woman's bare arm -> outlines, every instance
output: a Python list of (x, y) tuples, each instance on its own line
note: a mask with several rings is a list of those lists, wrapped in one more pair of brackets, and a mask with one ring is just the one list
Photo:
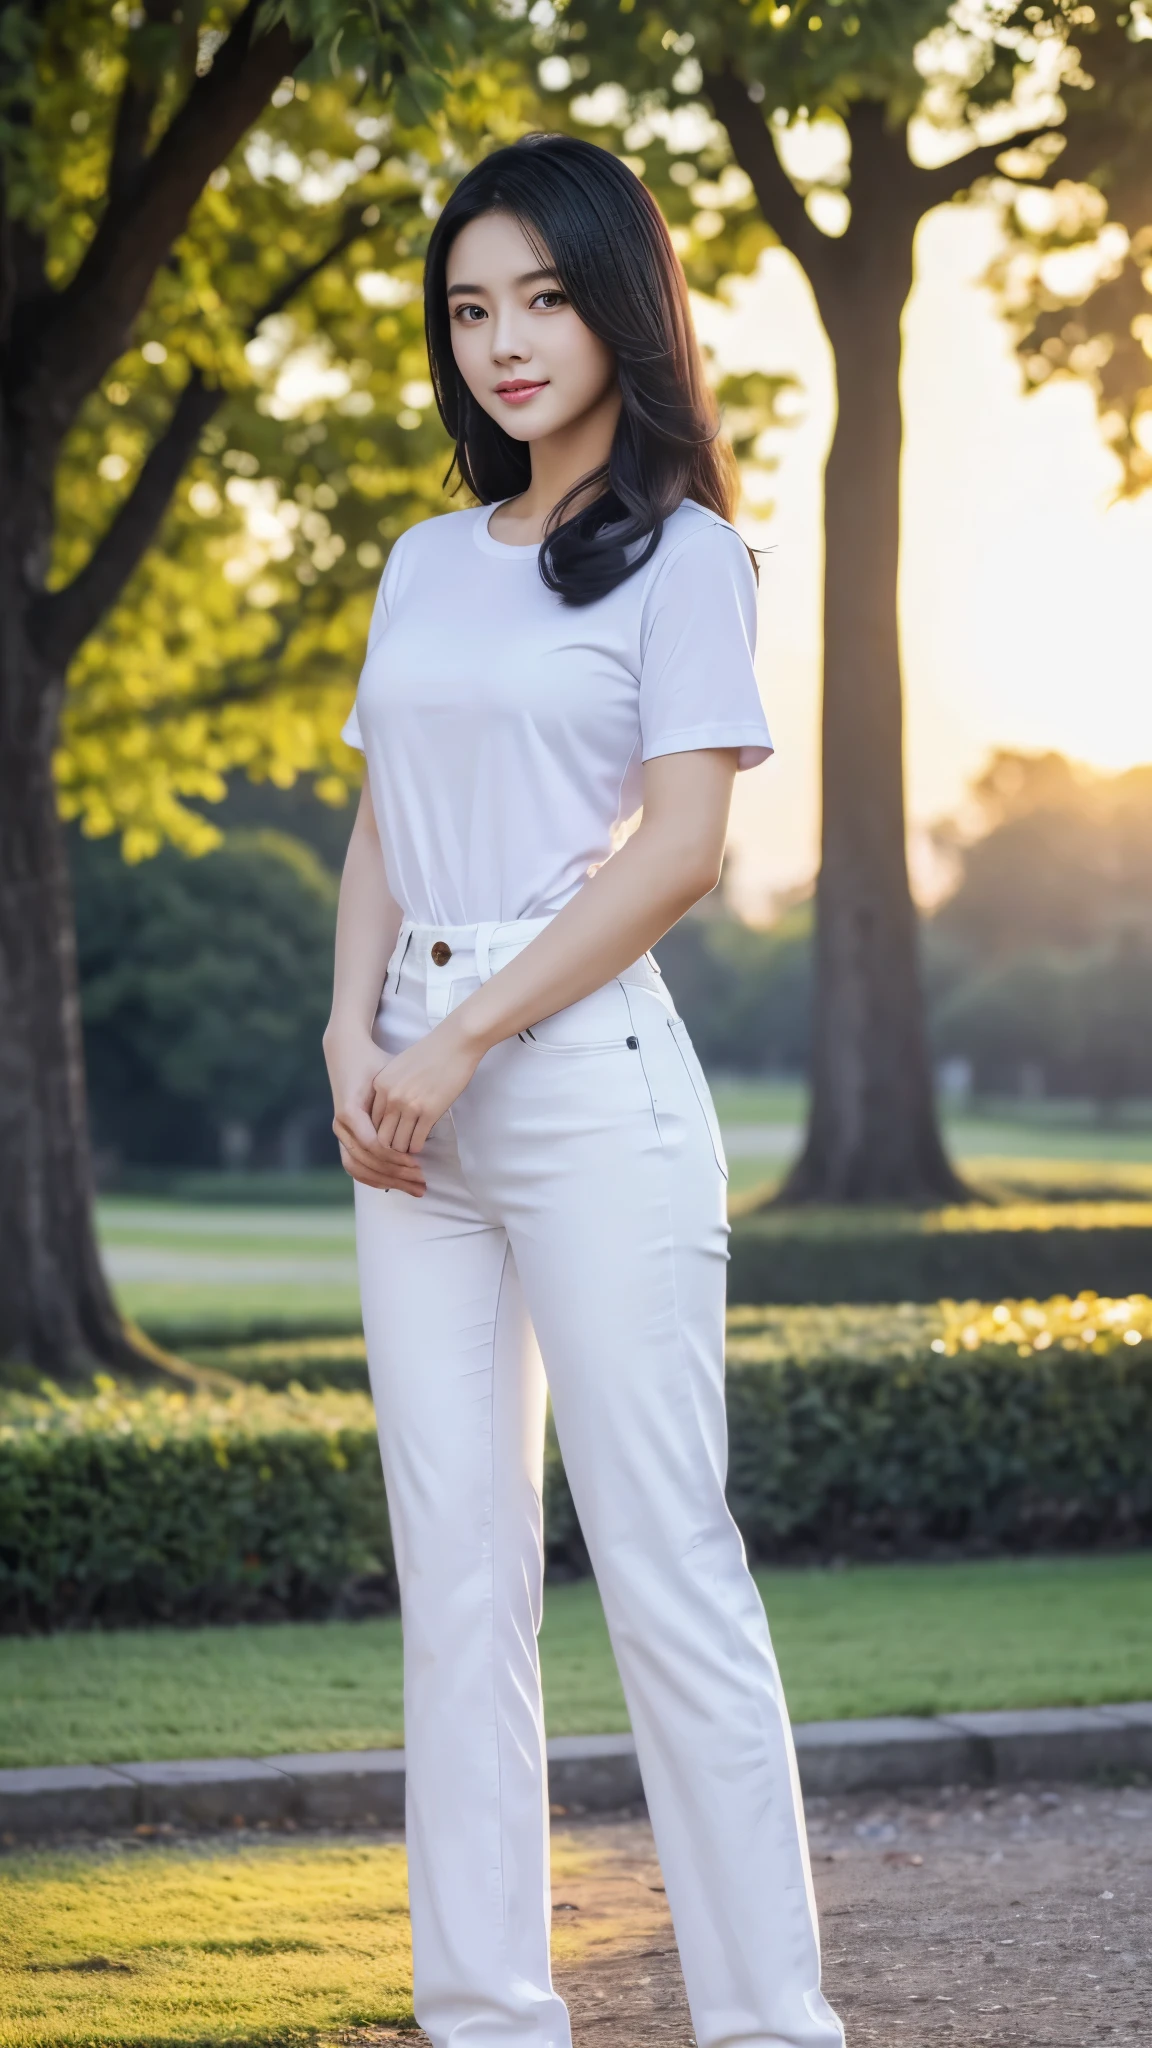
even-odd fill
[(389, 892), (368, 782), (365, 778), (343, 870), (338, 907), (332, 1012), (322, 1040), (334, 1099), (334, 1125), (346, 1170), (356, 1179), (377, 1187), (401, 1187), (413, 1194), (423, 1193), (424, 1179), (418, 1163), (406, 1153), (397, 1153), (382, 1143), (371, 1115), (375, 1084), (387, 1059), (371, 1036), (387, 968), (401, 922), (401, 911)]
[(381, 1137), (399, 1152), (418, 1153), (432, 1125), (459, 1095), (489, 1047), (594, 991), (647, 951), (719, 879), (737, 757), (732, 748), (661, 755), (644, 766), (642, 822), (627, 842), (525, 948), (420, 1041), (396, 1057), (377, 1076), (372, 1116)]

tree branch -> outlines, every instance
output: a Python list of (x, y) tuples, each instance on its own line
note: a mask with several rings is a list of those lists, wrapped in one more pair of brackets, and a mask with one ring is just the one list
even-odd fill
[[(978, 146), (964, 155), (934, 169), (918, 169), (918, 187), (924, 210), (934, 205), (946, 203), (967, 190), (980, 179), (995, 174), (1000, 158), (1010, 151), (1026, 148), (1041, 137), (1064, 132), (1059, 126), (1043, 124), (996, 143)], [(1066, 150), (1056, 162), (1061, 163)], [(1061, 175), (1069, 174), (1062, 169)]]
[[(166, 429), (152, 448), (133, 487), (83, 567), (64, 589), (39, 595), (31, 609), (29, 629), (40, 654), (58, 670), (65, 667), (114, 602), (155, 537), (181, 475), (205, 427), (227, 395), (223, 388), (208, 386), (199, 371), (194, 369), (179, 397)], [(247, 332), (250, 339), (264, 320), (281, 311), (312, 279), (365, 232), (359, 208), (348, 208), (341, 233), (318, 259), (294, 272), (275, 289), (248, 322)]]
[(180, 395), (166, 430), (151, 450), (132, 489), (82, 569), (65, 588), (38, 596), (30, 610), (29, 632), (40, 654), (60, 673), (114, 601), (155, 536), (184, 467), (197, 446), (203, 429), (224, 399), (223, 388), (206, 386), (200, 371), (194, 370)]
[[(158, 90), (155, 65), (142, 71), (134, 68), (131, 38), (128, 50), (128, 68), (116, 115), (107, 183), (108, 198), (119, 199), (127, 192), (145, 164), (152, 121), (158, 101)], [(143, 12), (147, 26), (179, 27), (180, 39), (189, 60), (194, 60), (196, 45), (195, 20), (186, 20), (178, 0), (145, 0)]]
[(32, 438), (48, 445), (38, 451), (50, 458), (80, 405), (124, 348), (156, 271), (186, 223), (209, 175), (230, 153), (263, 108), (280, 77), (293, 70), (305, 52), (282, 24), (257, 37), (255, 31), (262, 0), (250, 0), (206, 75), (198, 79), (156, 147), (124, 194), (108, 202), (95, 236), (70, 284), (57, 296), (28, 343), (23, 388), (17, 399)]
[(736, 161), (751, 180), (762, 213), (783, 244), (806, 271), (820, 263), (826, 254), (827, 239), (807, 215), (804, 201), (784, 169), (770, 131), (757, 104), (749, 99), (746, 83), (729, 67), (705, 74), (704, 87), (714, 112), (727, 131)]

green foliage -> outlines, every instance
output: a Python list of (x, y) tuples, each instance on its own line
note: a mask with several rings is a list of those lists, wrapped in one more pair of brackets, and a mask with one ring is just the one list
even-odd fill
[(1119, 460), (1121, 495), (1135, 496), (1152, 482), (1152, 199), (1148, 179), (1149, 134), (1152, 130), (1152, 45), (1147, 7), (1124, 0), (1043, 0), (1043, 4), (1018, 3), (1002, 19), (1001, 36), (1030, 43), (1050, 60), (1054, 49), (1062, 50), (1063, 148), (1055, 157), (1049, 190), (999, 188), (1005, 243), (989, 277), (1015, 333), (1027, 384), (1036, 389), (1054, 377), (1071, 376), (1087, 383), (1095, 395), (1102, 434)]
[(186, 1353), (192, 1362), (224, 1372), (244, 1382), (278, 1390), (296, 1385), (315, 1391), (327, 1388), (362, 1391), (369, 1385), (364, 1337), (350, 1335), (339, 1337), (307, 1337), (216, 1345), (205, 1348), (191, 1347)]
[(933, 928), (969, 955), (989, 959), (1013, 957), (1030, 944), (1078, 950), (1108, 938), (1133, 934), (1152, 941), (1152, 768), (1143, 765), (1114, 775), (1092, 771), (1056, 753), (1028, 754), (999, 749), (972, 786), (971, 798), (980, 825), (976, 836), (945, 827), (937, 834), (941, 847), (957, 866), (957, 886), (933, 919)]
[(331, 1603), (349, 1579), (363, 1573), (391, 1581), (391, 1552), (371, 1404), (365, 1395), (241, 1390), (226, 1398), (157, 1392), (132, 1397), (105, 1381), (94, 1398), (10, 1399), (0, 1422), (0, 1626), (31, 1626), (315, 1611)]
[[(986, 199), (994, 161), (988, 137), (1050, 126), (1052, 132), (1023, 150), (1004, 152), (990, 194), (1001, 205), (1006, 244), (990, 275), (1018, 343), (1027, 382), (1034, 387), (1060, 373), (1086, 380), (1096, 393), (1103, 434), (1120, 458), (1123, 490), (1135, 494), (1152, 479), (1152, 309), (1152, 221), (1146, 153), (1152, 120), (1152, 57), (1146, 7), (1113, 0), (1088, 8), (1069, 0), (967, 11), (925, 0), (724, 0), (709, 9), (687, 0), (638, 9), (627, 0), (572, 0), (559, 14), (540, 73), (546, 96), (566, 105), (569, 118), (608, 145), (626, 150), (664, 205), (693, 282), (710, 290), (728, 273), (752, 269), (765, 240), (777, 235), (794, 247), (778, 191), (764, 218), (710, 105), (713, 80), (731, 71), (762, 111), (812, 222), (833, 239), (843, 233), (856, 202), (849, 127), (859, 107), (878, 106), (891, 130), (906, 128), (916, 163), (955, 162), (954, 191), (973, 181)], [(952, 194), (925, 181), (924, 208)], [(965, 166), (964, 143), (981, 143), (982, 156)]]
[(801, 1071), (807, 1063), (812, 981), (812, 904), (804, 903), (789, 911), (767, 932), (754, 931), (729, 917), (682, 919), (660, 943), (656, 951), (674, 997), (706, 1068), (727, 1071)]
[(1126, 1327), (1142, 1330), (1141, 1342), (1055, 1343), (1041, 1350), (1007, 1340), (989, 1318), (976, 1318), (974, 1346), (938, 1349), (912, 1341), (869, 1357), (852, 1340), (786, 1359), (771, 1329), (758, 1344), (753, 1318), (740, 1337), (727, 1390), (732, 1453), (728, 1496), (752, 1552), (767, 1557), (802, 1539), (832, 1550), (889, 1542), (896, 1550), (931, 1540), (965, 1543), (1046, 1543), (1152, 1529), (1152, 1304), (1126, 1302)]
[(762, 1209), (734, 1220), (728, 1288), (731, 1303), (933, 1302), (945, 1297), (990, 1299), (1027, 1294), (1042, 1298), (1069, 1284), (1116, 1296), (1144, 1289), (1152, 1272), (1152, 1202), (1055, 1203), (996, 1206), (979, 1204), (934, 1211), (877, 1209)]
[[(393, 15), (336, 0), (292, 0), (265, 13), (315, 37), (310, 57), (281, 85), (233, 155), (213, 173), (153, 286), (126, 348), (80, 411), (58, 468), (53, 587), (65, 585), (83, 566), (131, 492), (194, 375), (221, 397), (151, 549), (72, 664), (57, 769), (63, 809), (93, 835), (118, 834), (129, 859), (145, 858), (168, 840), (199, 853), (217, 841), (216, 829), (185, 799), (218, 801), (233, 770), (285, 787), (309, 774), (322, 797), (338, 802), (361, 768), (340, 740), (380, 571), (395, 535), (440, 506), (449, 453), (428, 388), (420, 300), (421, 253), (438, 204), (477, 150), (532, 125), (534, 98), (513, 60), (487, 48), (515, 42), (515, 27), (485, 16), (487, 45), (475, 43), (481, 11), (462, 0)], [(44, 10), (4, 9), (5, 36), (21, 43), (9, 66), (9, 201), (45, 239), (51, 285), (67, 286), (106, 213), (114, 135), (125, 92), (149, 107), (154, 144), (212, 59), (239, 10), (234, 6), (185, 7), (173, 23), (121, 4), (52, 0)]]
[(1040, 1065), (1049, 1091), (1106, 1101), (1152, 1095), (1152, 1046), (1147, 1025), (1152, 989), (1152, 771), (1140, 767), (1115, 776), (1094, 774), (1053, 754), (1029, 756), (1000, 751), (973, 789), (985, 830), (975, 841), (940, 835), (958, 865), (958, 886), (929, 924), (934, 1039), (939, 1052), (969, 1057), (981, 1089), (1011, 1088), (1024, 1061)]
[(273, 832), (230, 835), (218, 850), (197, 861), (171, 850), (128, 872), (113, 846), (80, 846), (75, 871), (82, 994), (93, 1118), (98, 1144), (142, 1160), (182, 1156), (214, 1162), (225, 1124), (272, 1126), (307, 1117), (322, 1127), (329, 1116), (320, 1040), (326, 1016), (337, 888), (335, 879), (302, 843)]
[[(758, 1308), (732, 1314), (729, 1329), (730, 1504), (754, 1557), (914, 1551), (935, 1544), (1035, 1544), (1152, 1534), (1152, 1300), (1058, 1299), (1054, 1301), (787, 1311)], [(392, 1567), (372, 1408), (366, 1393), (238, 1388), (232, 1396), (126, 1395), (106, 1382), (92, 1400), (9, 1396), (0, 1417), (0, 1626), (12, 1627), (324, 1611), (354, 1576), (367, 1573), (386, 1591)], [(565, 1577), (587, 1570), (587, 1559), (554, 1438), (546, 1455), (546, 1545), (551, 1571)], [(277, 1379), (291, 1357), (304, 1374), (347, 1373), (354, 1348), (310, 1345), (233, 1360)]]

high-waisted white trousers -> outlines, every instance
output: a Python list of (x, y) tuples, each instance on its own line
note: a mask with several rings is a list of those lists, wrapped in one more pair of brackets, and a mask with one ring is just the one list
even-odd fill
[[(424, 1146), (425, 1196), (356, 1187), (358, 1259), (367, 1345), (400, 1588), (403, 1629), (408, 1852), (416, 2015), (436, 2048), (570, 2048), (569, 2020), (550, 1975), (547, 1782), (537, 1643), (542, 1597), (541, 1496), (546, 1395), (549, 1388), (566, 1472), (593, 1564), (628, 1705), (699, 2048), (838, 2048), (843, 2030), (821, 1992), (818, 1938), (791, 1733), (762, 1605), (725, 1500), (724, 1310), (727, 1234), (721, 1142), (703, 1073), (654, 962), (647, 958), (594, 994), (491, 1050)], [(377, 1042), (394, 1054), (423, 1035), (545, 925), (540, 921), (461, 928), (401, 927), (376, 1024)]]

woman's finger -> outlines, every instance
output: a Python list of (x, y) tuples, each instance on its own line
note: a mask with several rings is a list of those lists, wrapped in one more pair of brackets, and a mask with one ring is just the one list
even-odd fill
[(346, 1135), (363, 1150), (374, 1152), (377, 1145), (377, 1130), (374, 1120), (362, 1104), (351, 1103), (342, 1105), (335, 1115), (334, 1127), (341, 1138)]
[(380, 1122), (376, 1127), (376, 1140), (382, 1148), (390, 1150), (399, 1150), (395, 1143), (395, 1134), (399, 1120), (399, 1112), (393, 1109), (385, 1112)]
[(394, 1186), (416, 1194), (424, 1193), (425, 1184), (423, 1172), (407, 1153), (394, 1151), (381, 1146), (374, 1128), (362, 1111), (351, 1114), (340, 1114), (334, 1120), (333, 1127), (338, 1139), (342, 1162), (354, 1178), (375, 1186)]
[(397, 1121), (395, 1131), (389, 1141), (393, 1149), (408, 1155), (411, 1151), (412, 1140), (419, 1123), (418, 1113), (414, 1109), (406, 1108), (401, 1113)]
[(426, 1185), (422, 1176), (400, 1171), (341, 1146), (341, 1159), (344, 1169), (355, 1182), (380, 1190), (401, 1192), (420, 1199), (426, 1192)]

